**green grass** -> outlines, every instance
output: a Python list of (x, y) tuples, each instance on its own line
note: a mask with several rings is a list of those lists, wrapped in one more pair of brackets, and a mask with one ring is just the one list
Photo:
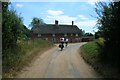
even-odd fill
[(17, 46), (11, 49), (7, 49), (6, 51), (7, 55), (4, 57), (3, 62), (3, 77), (11, 77), (16, 75), (18, 71), (19, 71), (25, 66), (29, 65), (29, 63), (35, 59), (37, 55), (41, 55), (44, 51), (51, 48), (52, 46), (53, 48), (53, 44), (50, 42), (43, 40), (31, 40), (29, 41), (18, 41)]
[(81, 49), (81, 53), (85, 60), (87, 60), (87, 62), (89, 62), (91, 64), (95, 62), (96, 62), (96, 61), (98, 57), (100, 48), (99, 47), (96, 42), (88, 42), (88, 43), (82, 46)]
[(104, 45), (104, 39), (102, 38), (100, 38), (91, 42), (89, 42), (86, 44), (82, 46), (81, 47), (81, 54), (84, 59), (89, 63), (92, 64), (98, 61), (101, 53), (102, 51), (102, 49)]
[(103, 63), (103, 60), (101, 58), (102, 49), (104, 45), (104, 39), (100, 38), (99, 39), (92, 42), (88, 42), (88, 43), (83, 45), (82, 47), (81, 45), (80, 52), (80, 53), (84, 60), (88, 63), (99, 73), (104, 77), (109, 78), (118, 78), (120, 76), (119, 71), (119, 70), (115, 68), (112, 66), (111, 66), (108, 64)]

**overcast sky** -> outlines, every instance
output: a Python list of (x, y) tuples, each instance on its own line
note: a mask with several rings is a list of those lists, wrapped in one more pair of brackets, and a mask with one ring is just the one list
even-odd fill
[[(93, 34), (93, 30), (96, 31), (97, 31), (97, 28), (94, 28), (97, 20), (95, 17), (98, 15), (96, 14), (94, 8), (95, 10), (95, 4), (93, 4), (99, 0), (94, 0), (82, 1), (74, 2), (76, 1), (72, 2), (73, 1), (70, 2), (66, 0), (66, 3), (65, 1), (59, 2), (54, 1), (56, 0), (51, 1), (45, 1), (47, 2), (43, 1), (44, 2), (40, 1), (35, 2), (32, 0), (31, 1), (29, 0), (29, 2), (25, 1), (20, 1), (18, 2), (12, 1), (12, 5), (17, 12), (19, 14), (23, 17), (23, 21), (26, 26), (28, 27), (33, 17), (43, 18), (41, 19), (43, 19), (45, 23), (50, 24), (54, 24), (54, 21), (57, 20), (59, 21), (59, 24), (72, 24), (72, 21), (74, 21), (74, 24), (78, 26), (81, 29), (85, 30), (85, 32), (92, 32)], [(57, 0), (58, 1), (60, 0)]]

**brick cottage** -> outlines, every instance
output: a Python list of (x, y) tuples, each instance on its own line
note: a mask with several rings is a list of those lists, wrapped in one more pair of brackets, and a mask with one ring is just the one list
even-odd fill
[(58, 24), (58, 22), (59, 21), (55, 20), (55, 24), (46, 24), (35, 27), (34, 27), (30, 30), (32, 30), (32, 38), (34, 39), (38, 38), (36, 39), (42, 39), (57, 43), (58, 41), (59, 43), (60, 38), (63, 37), (70, 39), (69, 40), (69, 42), (81, 42), (81, 35), (82, 37), (81, 33), (81, 29), (80, 29), (75, 25), (74, 24), (73, 20), (71, 25), (66, 25)]

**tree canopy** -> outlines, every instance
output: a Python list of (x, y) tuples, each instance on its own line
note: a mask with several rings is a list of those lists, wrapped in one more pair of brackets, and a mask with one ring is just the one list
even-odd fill
[(2, 11), (3, 9), (2, 14), (2, 40), (3, 48), (3, 53), (7, 53), (5, 52), (4, 51), (8, 50), (6, 49), (15, 48), (16, 44), (17, 46), (17, 41), (23, 39), (25, 39), (28, 33), (25, 33), (27, 30), (24, 25), (22, 19), (22, 17), (16, 13), (17, 12), (13, 9), (10, 9), (9, 11), (8, 7), (10, 3), (6, 2), (3, 2), (2, 5)]
[(102, 58), (103, 59), (105, 60), (103, 61), (111, 62), (111, 64), (119, 65), (120, 67), (120, 64), (117, 63), (120, 61), (120, 49), (119, 51), (120, 47), (120, 41), (119, 37), (120, 31), (120, 1), (118, 2), (111, 2), (108, 4), (100, 2), (96, 4), (96, 12), (98, 15), (97, 19), (99, 20), (97, 22), (98, 26), (97, 24), (99, 31), (99, 35), (103, 37), (105, 40), (104, 44), (105, 44), (103, 49)]
[(30, 27), (39, 27), (37, 26), (41, 25), (45, 24), (43, 20), (43, 19), (35, 17), (34, 16), (29, 26)]

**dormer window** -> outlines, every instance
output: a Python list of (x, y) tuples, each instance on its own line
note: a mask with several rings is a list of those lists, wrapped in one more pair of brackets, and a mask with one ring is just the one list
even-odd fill
[(73, 36), (73, 34), (70, 35)]

